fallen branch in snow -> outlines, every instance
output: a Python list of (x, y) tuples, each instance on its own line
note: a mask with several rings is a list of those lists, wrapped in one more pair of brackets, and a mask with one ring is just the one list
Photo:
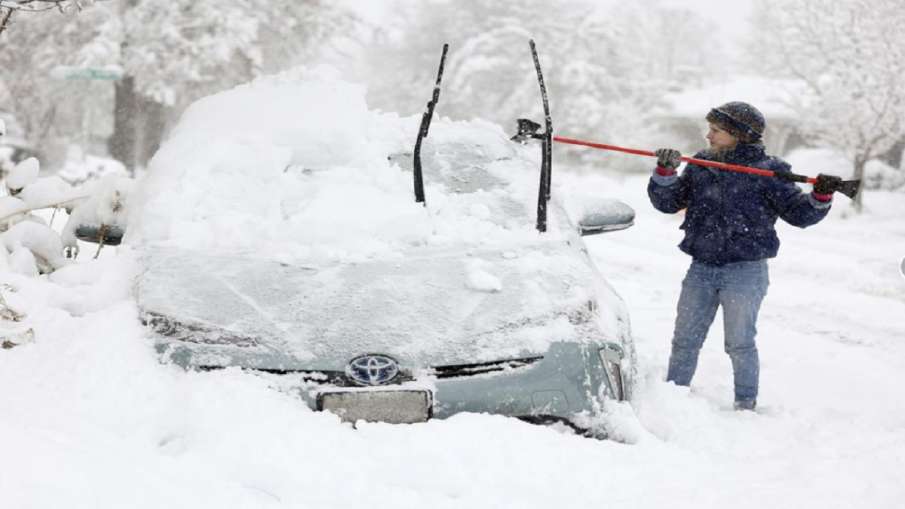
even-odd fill
[(82, 189), (75, 189), (56, 177), (39, 178), (40, 168), (39, 161), (33, 156), (18, 163), (5, 178), (4, 184), (10, 197), (3, 197), (3, 205), (0, 209), (0, 225), (4, 222), (10, 222), (18, 215), (45, 208), (74, 207), (76, 203), (88, 197), (88, 193)]
[[(26, 315), (12, 308), (8, 303), (3, 294), (3, 290), (10, 291), (14, 291), (12, 287), (4, 284), (0, 289), (0, 348), (5, 349), (9, 349), (34, 340), (34, 331), (31, 327), (17, 325), (25, 320)], [(14, 324), (8, 331), (6, 326), (11, 322)]]
[(98, 247), (96, 252), (93, 259), (97, 259), (101, 251), (105, 244), (106, 237), (109, 227), (108, 225), (102, 224), (98, 230), (98, 234), (97, 239)]
[(88, 198), (90, 194), (87, 194), (82, 191), (78, 191), (69, 196), (60, 199), (34, 204), (25, 204), (6, 212), (3, 216), (0, 216), (0, 223), (7, 221), (20, 214), (24, 214), (36, 210), (55, 207), (60, 208), (65, 208), (77, 205)]

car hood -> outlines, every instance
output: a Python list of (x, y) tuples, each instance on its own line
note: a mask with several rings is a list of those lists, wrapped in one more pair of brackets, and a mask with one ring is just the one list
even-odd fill
[(453, 252), (420, 248), (395, 260), (380, 260), (316, 267), (243, 256), (214, 256), (188, 252), (154, 251), (143, 256), (144, 271), (138, 282), (137, 299), (144, 317), (154, 327), (161, 341), (193, 350), (193, 364), (236, 365), (253, 368), (342, 370), (354, 356), (371, 353), (387, 354), (412, 367), (464, 364), (543, 354), (552, 342), (594, 340), (596, 302), (590, 289), (597, 274), (578, 251), (563, 242), (508, 250)]

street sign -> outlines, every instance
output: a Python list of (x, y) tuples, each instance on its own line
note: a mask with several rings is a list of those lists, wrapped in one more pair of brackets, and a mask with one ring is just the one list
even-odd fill
[(120, 79), (124, 76), (122, 69), (116, 66), (110, 66), (101, 68), (93, 67), (81, 67), (57, 66), (51, 71), (51, 75), (55, 78), (69, 80), (96, 80), (115, 81)]

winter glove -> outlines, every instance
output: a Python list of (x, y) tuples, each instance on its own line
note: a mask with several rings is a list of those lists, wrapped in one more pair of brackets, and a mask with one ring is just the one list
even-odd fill
[(842, 182), (842, 178), (830, 175), (819, 174), (813, 187), (813, 193), (820, 195), (831, 195), (836, 191), (840, 189)]
[(681, 163), (681, 153), (677, 150), (666, 148), (656, 149), (655, 153), (657, 157), (657, 166), (663, 168), (670, 170), (675, 170)]

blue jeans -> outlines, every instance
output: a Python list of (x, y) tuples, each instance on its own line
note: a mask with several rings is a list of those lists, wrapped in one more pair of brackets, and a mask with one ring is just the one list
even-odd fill
[(682, 284), (682, 289), (677, 308), (677, 316), (667, 376), (667, 380), (683, 386), (689, 385), (696, 369), (699, 352), (714, 318), (718, 305), (723, 307), (725, 350), (731, 358), (734, 376), (735, 401), (754, 401), (758, 395), (759, 361), (755, 340), (757, 315), (769, 283), (766, 259), (715, 266), (693, 261)]

